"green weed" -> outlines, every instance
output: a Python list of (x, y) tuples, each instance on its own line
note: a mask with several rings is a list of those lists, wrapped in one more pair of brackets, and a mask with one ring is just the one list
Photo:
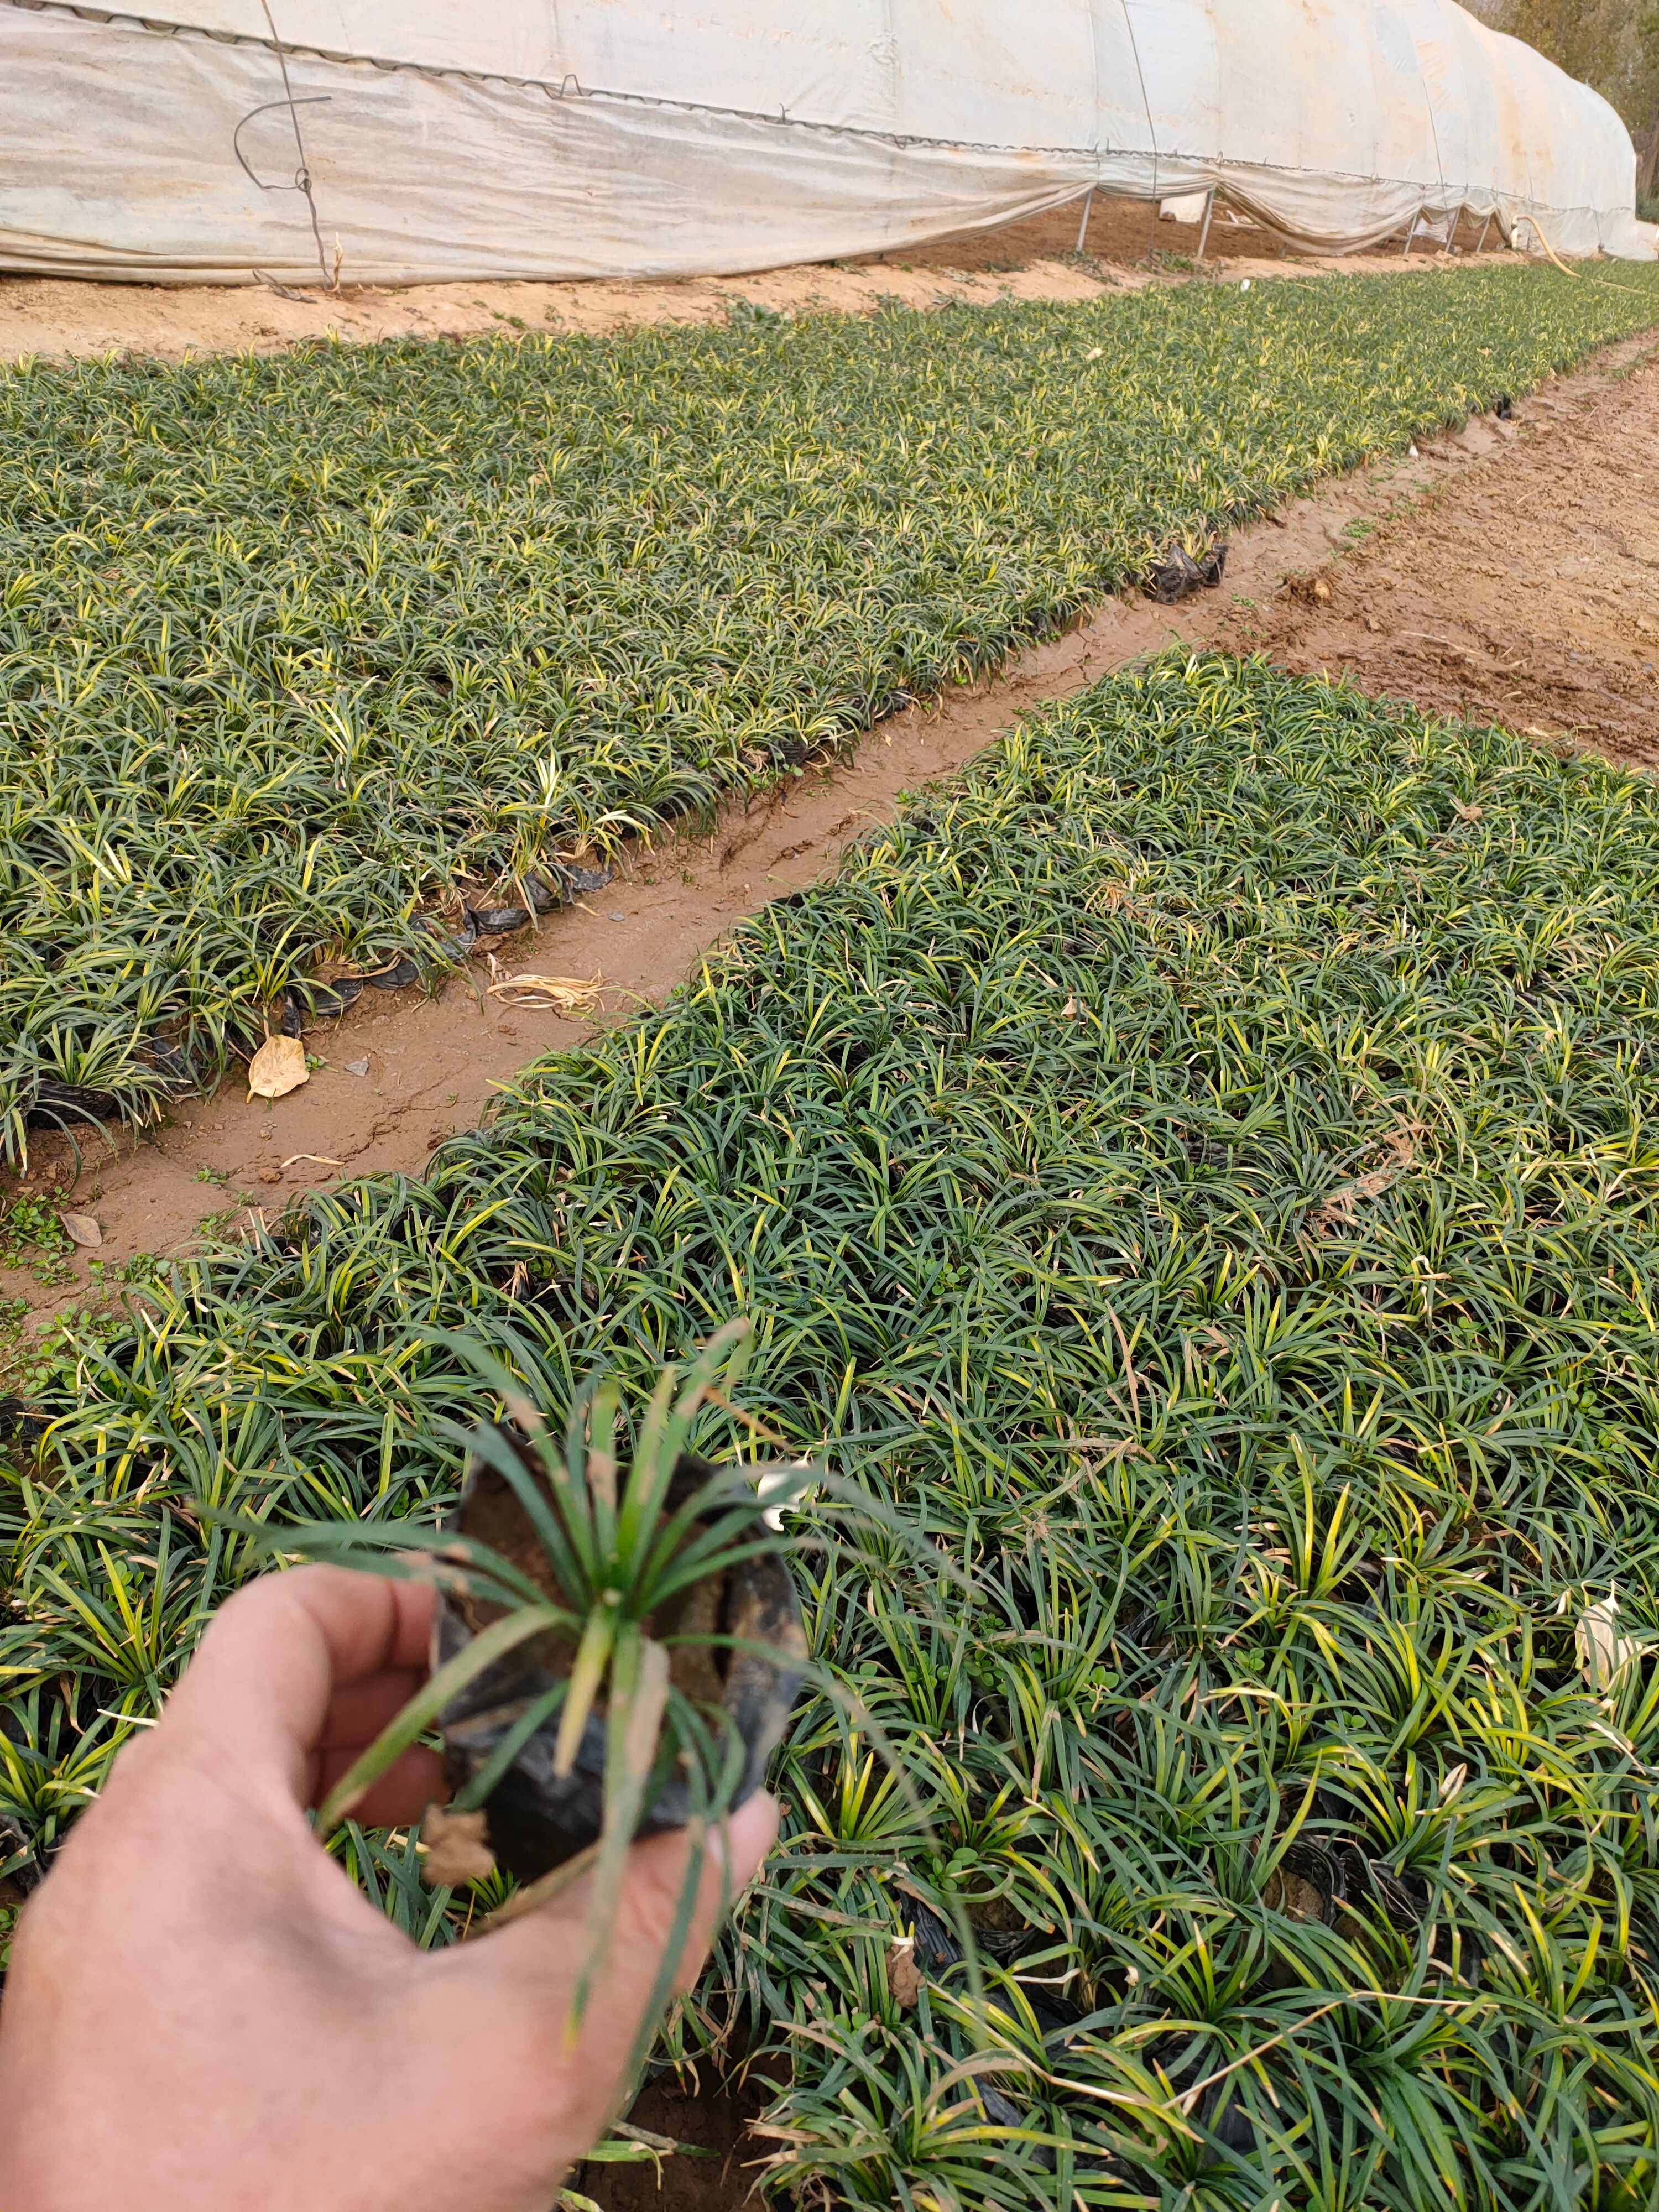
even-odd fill
[(70, 1243), (55, 1207), (44, 1198), (25, 1197), (14, 1200), (0, 1214), (0, 1267), (14, 1267), (25, 1264), (30, 1255), (39, 1253), (54, 1254), (67, 1248)]
[(69, 1264), (74, 1248), (61, 1222), (57, 1208), (45, 1198), (27, 1197), (16, 1199), (0, 1211), (0, 1268), (29, 1268), (41, 1285), (54, 1288), (73, 1279), (73, 1269)]

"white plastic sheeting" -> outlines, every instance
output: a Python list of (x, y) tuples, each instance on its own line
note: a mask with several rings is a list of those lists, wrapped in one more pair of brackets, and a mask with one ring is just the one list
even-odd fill
[(777, 0), (166, 0), (167, 18), (137, 19), (40, 0), (0, 0), (0, 267), (154, 281), (313, 282), (335, 270), (355, 282), (731, 272), (894, 247), (1053, 208), (1091, 188), (1159, 200), (1213, 188), (1296, 244), (1346, 252), (1463, 208), (1510, 236), (1528, 217), (1558, 252), (1653, 258), (1656, 233), (1634, 217), (1635, 157), (1627, 131), (1600, 97), (1447, 0), (837, 0), (813, 9)]

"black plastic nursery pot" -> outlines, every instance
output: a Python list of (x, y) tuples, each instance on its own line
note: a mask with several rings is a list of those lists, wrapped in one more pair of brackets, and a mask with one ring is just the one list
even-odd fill
[[(733, 1809), (761, 1786), (770, 1754), (781, 1737), (801, 1677), (807, 1642), (786, 1559), (772, 1548), (680, 1592), (646, 1623), (648, 1633), (669, 1642), (671, 1684), (702, 1711), (705, 1725), (718, 1736), (723, 1718), (742, 1747), (742, 1773), (724, 1808)], [(602, 1712), (589, 1717), (570, 1772), (562, 1778), (553, 1772), (557, 1713), (532, 1734), (486, 1802), (488, 1840), (499, 1864), (521, 1881), (533, 1881), (598, 1842), (602, 1829), (606, 1733)], [(527, 1707), (568, 1674), (575, 1648), (571, 1638), (551, 1632), (530, 1640), (483, 1672), (440, 1716), (451, 1796), (466, 1788)], [(521, 1503), (501, 1473), (475, 1455), (453, 1523), (456, 1533), (505, 1555), (558, 1603), (563, 1601)], [(635, 1832), (641, 1837), (686, 1825), (696, 1808), (671, 1723), (665, 1723), (655, 1787)], [(453, 1657), (505, 1609), (476, 1597), (445, 1593), (437, 1600), (431, 1636), (434, 1669)], [(677, 1466), (667, 1503), (672, 1513), (716, 1471), (686, 1455)], [(520, 1439), (500, 1431), (533, 1480), (546, 1486), (539, 1462)], [(754, 1534), (775, 1545), (757, 1507)], [(732, 1639), (732, 1644), (672, 1642), (705, 1637)]]

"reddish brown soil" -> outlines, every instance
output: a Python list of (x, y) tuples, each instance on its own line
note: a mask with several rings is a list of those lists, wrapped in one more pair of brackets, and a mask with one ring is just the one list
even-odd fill
[(712, 2157), (674, 2156), (655, 2164), (586, 2165), (572, 2178), (569, 2187), (593, 2199), (606, 2212), (733, 2212), (748, 2204), (759, 2212), (758, 2168), (769, 2146), (747, 2133), (750, 2122), (760, 2115), (773, 2093), (765, 2084), (727, 2090), (709, 2087), (701, 2094), (686, 2097), (665, 2082), (646, 2087), (629, 2112), (629, 2122), (638, 2128), (714, 2154)]
[(1407, 700), (1434, 711), (1582, 744), (1632, 765), (1659, 767), (1659, 362), (1621, 349), (1625, 372), (1539, 395), (1521, 407), (1516, 424), (1476, 421), (1449, 447), (1446, 478), (1324, 571), (1325, 601), (1306, 588), (1237, 611), (1233, 635), (1296, 670), (1345, 670), (1367, 691)]
[[(863, 257), (843, 264), (996, 273), (1061, 258), (1082, 250), (1115, 270), (1145, 267), (1151, 256), (1195, 257), (1203, 237), (1201, 223), (1182, 224), (1161, 217), (1157, 204), (1096, 196), (1085, 214), (1081, 199), (1043, 215), (987, 229), (966, 232), (890, 255)], [(1206, 263), (1225, 266), (1231, 275), (1233, 263), (1280, 262), (1284, 274), (1307, 268), (1398, 269), (1405, 260), (1403, 240), (1338, 261), (1285, 248), (1269, 233), (1221, 208), (1212, 222), (1205, 252)], [(1465, 217), (1450, 245), (1459, 258), (1470, 258), (1483, 242), (1483, 226)], [(1419, 239), (1411, 248), (1413, 262), (1425, 263), (1445, 258), (1429, 240)], [(1484, 233), (1487, 252), (1496, 248), (1494, 234)]]

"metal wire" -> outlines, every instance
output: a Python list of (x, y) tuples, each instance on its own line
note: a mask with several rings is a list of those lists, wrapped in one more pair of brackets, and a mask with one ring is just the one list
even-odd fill
[[(324, 246), (309, 166), (297, 111), (300, 104), (327, 104), (330, 95), (308, 96), (303, 103), (295, 100), (292, 91), (286, 50), (276, 32), (269, 0), (260, 1), (279, 64), (284, 90), (284, 101), (267, 104), (269, 108), (286, 104), (294, 135), (298, 161), (293, 188), (303, 193), (313, 231), (320, 276), (324, 287), (338, 291), (338, 261), (331, 276)], [(245, 169), (253, 177), (237, 145), (234, 149)], [(261, 189), (286, 189), (261, 185)], [(255, 114), (269, 111), (263, 108), (251, 112)], [(238, 123), (237, 137), (243, 125)]]

